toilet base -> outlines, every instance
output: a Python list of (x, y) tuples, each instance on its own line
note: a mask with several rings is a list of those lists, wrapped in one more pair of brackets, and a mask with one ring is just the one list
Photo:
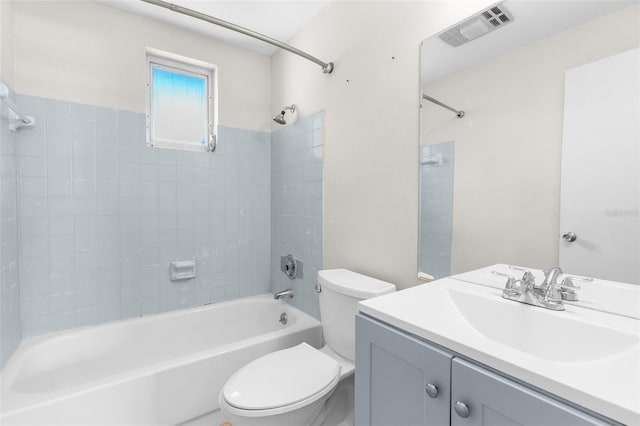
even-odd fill
[(354, 376), (350, 375), (339, 382), (339, 383), (332, 395), (326, 402), (321, 412), (322, 414), (318, 416), (316, 420), (310, 426), (354, 426)]
[(233, 408), (228, 406), (222, 397), (220, 402), (223, 415), (234, 426), (353, 426), (354, 422), (354, 376), (350, 375), (340, 381), (329, 396), (314, 402), (308, 405), (289, 412), (267, 416), (260, 416), (250, 417), (235, 414)]
[(251, 417), (234, 413), (233, 407), (229, 407), (224, 400), (220, 401), (222, 413), (233, 426), (300, 426), (309, 425), (309, 423), (318, 417), (324, 405), (326, 398), (322, 398), (306, 406), (293, 410), (289, 412), (271, 415), (255, 416)]

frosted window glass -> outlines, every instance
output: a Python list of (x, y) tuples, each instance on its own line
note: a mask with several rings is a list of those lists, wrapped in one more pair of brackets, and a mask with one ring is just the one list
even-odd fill
[(152, 139), (158, 141), (189, 143), (207, 145), (208, 113), (207, 88), (207, 76), (201, 76), (194, 74), (188, 74), (153, 65), (152, 70), (152, 116), (151, 129)]

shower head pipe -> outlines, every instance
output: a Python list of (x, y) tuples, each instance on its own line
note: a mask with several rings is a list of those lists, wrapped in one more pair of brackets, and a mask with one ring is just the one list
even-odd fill
[(333, 62), (325, 62), (303, 51), (271, 37), (232, 23), (194, 10), (161, 0), (141, 0), (141, 1), (168, 9), (175, 12), (208, 22), (257, 39), (288, 51), (315, 63), (321, 66), (323, 73), (330, 73), (334, 70), (334, 66)]
[(291, 104), (293, 105), (283, 107), (283, 108), (279, 114), (273, 117), (273, 120), (277, 123), (283, 125), (287, 124), (287, 123), (284, 117), (286, 111), (291, 111), (291, 113), (295, 113), (296, 108), (295, 104)]

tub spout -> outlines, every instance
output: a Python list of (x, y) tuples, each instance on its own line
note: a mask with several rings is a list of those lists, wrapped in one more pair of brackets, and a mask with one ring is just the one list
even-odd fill
[(290, 299), (294, 297), (294, 293), (292, 288), (291, 288), (280, 291), (274, 294), (274, 299), (278, 300), (283, 299)]

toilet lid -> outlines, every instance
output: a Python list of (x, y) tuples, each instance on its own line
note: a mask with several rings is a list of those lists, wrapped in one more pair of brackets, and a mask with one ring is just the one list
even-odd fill
[(224, 398), (229, 404), (238, 408), (252, 410), (261, 410), (281, 407), (293, 404), (308, 398), (318, 393), (335, 381), (341, 371), (338, 362), (325, 354), (305, 343), (297, 346), (268, 354), (249, 363), (236, 372), (226, 383), (223, 390)]

